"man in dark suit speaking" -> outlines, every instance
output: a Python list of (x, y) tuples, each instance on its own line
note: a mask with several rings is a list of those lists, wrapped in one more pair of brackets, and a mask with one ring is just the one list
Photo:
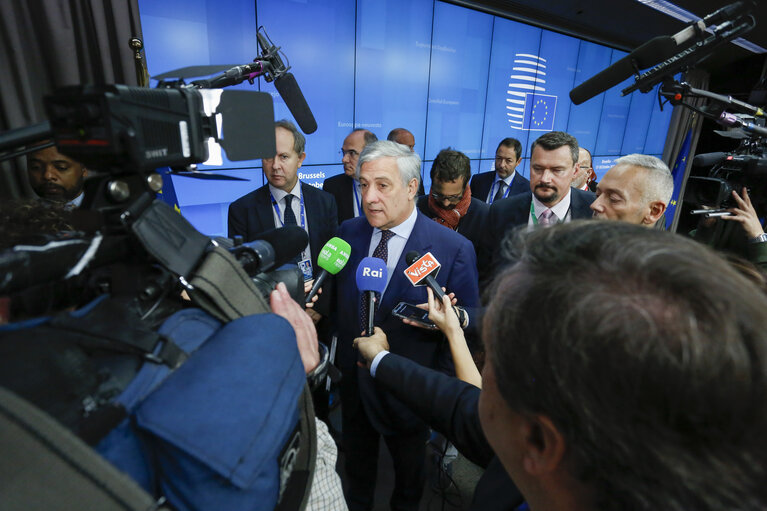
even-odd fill
[(405, 146), (388, 141), (379, 141), (367, 146), (360, 157), (357, 172), (361, 187), (364, 216), (345, 221), (336, 234), (351, 245), (351, 256), (345, 268), (337, 274), (338, 350), (337, 362), (343, 374), (341, 384), (343, 439), (348, 485), (346, 495), (351, 510), (371, 510), (375, 487), (379, 437), (383, 438), (394, 460), (395, 486), (390, 504), (393, 510), (416, 510), (423, 490), (425, 449), (428, 427), (388, 393), (376, 387), (369, 373), (357, 366), (358, 356), (351, 343), (365, 328), (360, 316), (361, 296), (356, 287), (355, 274), (361, 260), (369, 256), (384, 259), (388, 272), (388, 281), (374, 316), (375, 324), (392, 333), (391, 350), (423, 366), (437, 367), (447, 349), (440, 332), (407, 326), (391, 312), (400, 301), (417, 304), (426, 302), (427, 295), (425, 287), (413, 287), (403, 271), (407, 268), (406, 253), (416, 251), (421, 255), (430, 252), (442, 266), (436, 281), (455, 294), (460, 305), (473, 307), (479, 304), (475, 254), (471, 243), (456, 232), (442, 226), (418, 212), (415, 201), (420, 175), (420, 157)]
[(396, 339), (384, 329), (355, 342), (378, 384), (408, 404), (412, 410), (455, 443), (461, 453), (487, 468), (476, 488), (471, 510), (517, 510), (519, 496), (507, 473), (528, 501), (530, 511), (599, 510), (767, 510), (764, 476), (767, 470), (767, 443), (763, 440), (767, 421), (767, 315), (767, 299), (761, 289), (709, 249), (687, 238), (622, 222), (606, 222), (597, 220), (537, 230), (512, 243), (512, 257), (518, 262), (495, 280), (482, 334), (487, 353), (480, 390), (383, 350)]
[[(322, 270), (315, 264), (323, 246), (333, 235), (337, 227), (336, 205), (331, 195), (298, 180), (298, 171), (305, 158), (305, 138), (290, 121), (280, 120), (275, 123), (276, 157), (262, 160), (263, 170), (269, 183), (238, 199), (230, 205), (228, 216), (228, 236), (241, 235), (246, 242), (251, 241), (262, 232), (287, 225), (299, 225), (309, 233), (309, 244), (300, 255), (298, 263), (304, 274), (305, 280), (310, 280)], [(316, 310), (324, 315), (328, 313), (328, 304), (321, 297)]]
[(498, 260), (498, 249), (507, 231), (519, 226), (527, 225), (532, 228), (538, 225), (547, 226), (576, 219), (585, 219), (593, 217), (590, 205), (595, 197), (594, 193), (570, 188), (572, 181), (578, 167), (579, 149), (577, 140), (567, 133), (554, 131), (541, 136), (532, 144), (530, 167), (530, 190), (526, 193), (494, 202), (490, 209), (489, 217), (479, 255), (480, 266), (483, 270), (482, 279), (486, 279), (494, 269)]

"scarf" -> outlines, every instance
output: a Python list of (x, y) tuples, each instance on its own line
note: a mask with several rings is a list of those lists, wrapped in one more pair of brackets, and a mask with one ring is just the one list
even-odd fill
[(457, 229), (460, 219), (465, 216), (471, 203), (471, 191), (469, 186), (466, 186), (462, 198), (453, 209), (444, 209), (439, 202), (434, 199), (431, 194), (431, 189), (428, 198), (428, 204), (431, 211), (435, 213), (433, 220), (440, 224), (448, 227), (453, 230)]

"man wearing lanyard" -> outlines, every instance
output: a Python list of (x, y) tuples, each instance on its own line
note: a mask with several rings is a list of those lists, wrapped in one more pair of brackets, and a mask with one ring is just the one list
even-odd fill
[[(238, 199), (230, 205), (228, 217), (228, 236), (241, 235), (246, 242), (254, 239), (262, 232), (287, 225), (298, 225), (309, 233), (309, 243), (299, 256), (297, 261), (306, 281), (311, 280), (320, 270), (316, 263), (317, 257), (325, 243), (333, 236), (337, 227), (337, 210), (332, 195), (301, 182), (298, 178), (298, 170), (306, 157), (304, 136), (290, 121), (280, 120), (275, 123), (276, 153), (274, 157), (262, 160), (263, 171), (269, 183)], [(322, 294), (315, 308), (322, 316), (328, 313), (329, 297), (323, 299)], [(315, 322), (320, 318), (314, 316)]]
[(344, 140), (341, 150), (344, 173), (326, 179), (323, 184), (323, 190), (333, 195), (337, 206), (339, 224), (346, 220), (362, 215), (361, 194), (355, 172), (359, 156), (366, 145), (378, 140), (375, 134), (366, 129), (354, 129)]
[(471, 196), (491, 204), (497, 200), (527, 192), (529, 188), (529, 181), (515, 170), (521, 162), (522, 147), (519, 140), (512, 138), (505, 138), (500, 143), (496, 151), (494, 166), (494, 171), (480, 173), (474, 176), (471, 181)]
[(507, 232), (516, 227), (526, 225), (530, 228), (540, 225), (546, 226), (575, 219), (585, 219), (593, 217), (590, 205), (596, 196), (590, 192), (571, 188), (572, 180), (578, 168), (579, 148), (577, 141), (573, 136), (564, 132), (553, 131), (543, 135), (532, 143), (530, 169), (530, 192), (494, 202), (491, 208), (478, 260), (482, 279), (492, 276), (495, 264), (498, 260), (501, 243)]

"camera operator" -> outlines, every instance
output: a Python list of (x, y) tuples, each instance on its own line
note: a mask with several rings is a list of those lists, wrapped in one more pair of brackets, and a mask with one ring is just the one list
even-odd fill
[(84, 197), (83, 192), (83, 184), (88, 172), (84, 165), (60, 153), (54, 145), (31, 153), (27, 160), (27, 170), (30, 183), (35, 193), (43, 200), (58, 203), (65, 203), (67, 207), (74, 208), (79, 207)]
[[(521, 501), (509, 474), (533, 511), (646, 509), (761, 510), (767, 505), (763, 484), (767, 455), (763, 434), (767, 421), (767, 337), (766, 296), (711, 250), (683, 237), (622, 222), (575, 222), (526, 234), (520, 231), (510, 246), (510, 258), (517, 261), (494, 281), (483, 333), (488, 354), (481, 390), (387, 352), (388, 341), (382, 329), (353, 341), (379, 387), (395, 395), (430, 425), (447, 436), (465, 456), (486, 469), (476, 489), (471, 509), (515, 509)], [(549, 323), (540, 324), (543, 310)]]

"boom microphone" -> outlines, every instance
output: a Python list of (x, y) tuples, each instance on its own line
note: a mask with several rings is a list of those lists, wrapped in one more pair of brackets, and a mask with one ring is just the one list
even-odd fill
[(676, 55), (704, 37), (707, 25), (717, 25), (733, 19), (752, 10), (755, 4), (752, 0), (742, 0), (723, 7), (701, 19), (692, 23), (680, 32), (671, 36), (658, 36), (640, 46), (623, 58), (571, 90), (570, 97), (573, 103), (577, 105), (609, 89), (642, 70), (653, 66)]
[(678, 51), (678, 45), (673, 36), (658, 36), (645, 43), (621, 59), (571, 90), (569, 94), (572, 102), (578, 105), (609, 89), (630, 77), (639, 69), (645, 69), (654, 65), (671, 56), (675, 55)]
[(317, 130), (317, 123), (292, 73), (288, 72), (289, 68), (285, 66), (279, 54), (279, 48), (269, 41), (266, 36), (258, 31), (257, 36), (258, 43), (262, 49), (262, 58), (269, 61), (271, 69), (266, 78), (268, 82), (274, 79), (274, 84), (278, 92), (301, 129), (306, 134), (311, 134)]
[(341, 238), (333, 237), (324, 245), (318, 257), (318, 266), (323, 269), (319, 276), (316, 280), (305, 300), (305, 303), (309, 304), (329, 274), (336, 275), (347, 263), (351, 253), (351, 248), (349, 244)]
[(374, 257), (365, 257), (360, 263), (357, 269), (356, 276), (357, 287), (359, 291), (365, 293), (367, 302), (365, 306), (367, 309), (367, 317), (366, 332), (367, 336), (371, 336), (374, 330), (375, 303), (374, 298), (376, 293), (383, 293), (386, 287), (388, 274), (386, 264), (382, 259)]
[(711, 153), (707, 153), (701, 154), (696, 155), (693, 159), (693, 166), (698, 167), (702, 167), (706, 168), (720, 163), (724, 161), (728, 155), (727, 153), (723, 152), (715, 152)]

